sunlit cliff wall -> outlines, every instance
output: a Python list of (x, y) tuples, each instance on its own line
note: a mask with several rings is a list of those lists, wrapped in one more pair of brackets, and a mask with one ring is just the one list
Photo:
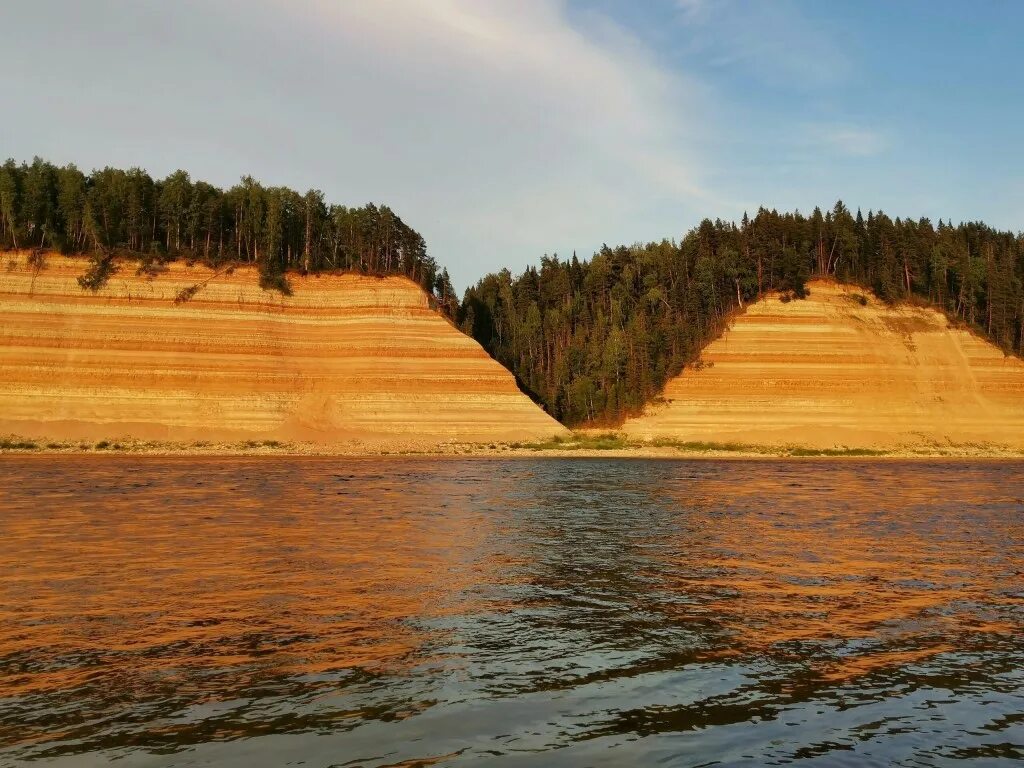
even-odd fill
[(722, 337), (705, 348), (701, 366), (690, 367), (666, 386), (663, 403), (651, 405), (643, 416), (626, 422), (624, 429), (632, 437), (664, 437), (687, 441), (726, 441), (775, 446), (844, 447), (882, 447), (985, 444), (1024, 447), (1024, 363), (965, 330), (951, 327), (944, 316), (930, 309), (889, 306), (855, 288), (815, 280), (806, 300), (783, 301), (772, 295), (748, 307)]
[[(99, 293), (84, 292), (75, 281), (87, 265), (81, 260), (48, 255), (44, 269), (33, 271), (24, 256), (0, 256), (0, 432), (34, 437), (220, 440), (260, 438), (338, 442), (354, 441), (412, 444), (454, 440), (477, 441), (544, 438), (564, 430), (517, 389), (513, 376), (429, 306), (427, 294), (403, 277), (374, 278), (351, 275), (291, 276), (292, 296), (261, 290), (254, 270), (243, 267), (225, 275), (175, 262), (153, 279), (137, 275), (134, 264), (124, 264)], [(190, 301), (175, 304), (178, 292), (195, 285), (201, 286)]]

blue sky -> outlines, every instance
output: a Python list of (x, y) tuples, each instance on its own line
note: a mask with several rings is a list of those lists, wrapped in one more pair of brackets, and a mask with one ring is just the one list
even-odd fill
[(672, 68), (692, 74), (714, 92), (721, 130), (707, 150), (714, 160), (707, 179), (731, 202), (750, 198), (777, 206), (806, 208), (818, 200), (841, 197), (854, 206), (882, 207), (896, 214), (986, 219), (995, 225), (1019, 230), (1024, 210), (1024, 152), (1017, 127), (1024, 112), (1021, 74), (1024, 70), (1019, 34), (1024, 27), (1024, 4), (1007, 2), (972, 3), (910, 2), (725, 3), (708, 1), (676, 3), (666, 17), (665, 6), (627, 22)]
[(680, 236), (705, 216), (735, 218), (760, 206), (806, 210), (842, 199), (852, 208), (882, 208), (893, 215), (984, 220), (1003, 229), (1024, 230), (1024, 78), (1024, 2), (833, 2), (684, 0), (638, 3), (621, 0), (200, 0), (78, 3), (39, 0), (6, 6), (0, 36), (8, 64), (0, 75), (0, 154), (27, 160), (35, 154), (81, 167), (141, 165), (160, 177), (179, 167), (224, 187), (248, 172), (268, 184), (321, 188), (332, 202), (387, 202), (425, 236), (433, 256), (448, 266), (459, 289), (503, 265), (519, 270), (545, 253), (588, 255), (599, 246)]

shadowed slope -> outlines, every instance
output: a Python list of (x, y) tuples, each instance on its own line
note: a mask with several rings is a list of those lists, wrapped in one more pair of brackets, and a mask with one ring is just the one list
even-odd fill
[[(84, 262), (50, 255), (45, 268), (34, 274), (23, 257), (5, 257), (0, 282), (0, 432), (59, 438), (130, 436), (145, 439), (234, 439), (260, 437), (331, 442), (427, 444), (449, 439), (474, 441), (546, 438), (565, 430), (517, 389), (513, 376), (428, 306), (428, 297), (414, 282), (402, 277), (373, 278), (348, 274), (292, 278), (293, 296), (260, 290), (254, 269), (240, 268), (227, 275), (174, 262), (154, 280), (135, 275), (134, 266), (125, 264), (96, 295), (82, 290), (76, 282)], [(175, 304), (175, 297), (192, 286), (200, 286), (189, 301)]]
[(778, 295), (768, 296), (737, 317), (731, 329), (704, 350), (701, 367), (689, 368), (670, 381), (664, 392), (665, 404), (649, 406), (643, 416), (627, 421), (622, 430), (634, 438), (668, 437), (683, 440), (724, 440), (772, 446), (797, 445), (816, 447), (888, 447), (943, 444), (984, 444), (1024, 447), (1024, 363), (965, 330), (950, 327), (946, 318), (934, 310), (903, 306), (891, 307), (851, 287), (820, 281), (810, 283), (808, 299), (783, 302)]

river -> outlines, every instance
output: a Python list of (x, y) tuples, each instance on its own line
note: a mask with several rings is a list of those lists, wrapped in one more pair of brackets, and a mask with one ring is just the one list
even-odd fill
[(760, 766), (793, 762), (810, 766), (1001, 764), (1024, 759), (1024, 464), (1018, 462), (807, 460), (738, 461), (244, 458), (24, 457), (0, 457), (0, 765), (166, 766), (578, 766)]

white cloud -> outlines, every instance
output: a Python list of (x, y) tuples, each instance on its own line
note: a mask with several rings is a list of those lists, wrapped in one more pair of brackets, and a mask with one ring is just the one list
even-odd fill
[[(473, 262), (478, 254), (486, 267), (533, 262), (545, 251), (589, 247), (634, 236), (631, 222), (649, 213), (642, 208), (668, 201), (679, 212), (712, 205), (715, 195), (703, 186), (698, 161), (688, 150), (703, 127), (697, 118), (701, 96), (699, 85), (659, 65), (642, 45), (606, 17), (592, 14), (570, 20), (564, 3), (550, 0), (511, 3), (482, 0), (438, 0), (427, 3), (381, 0), (335, 3), (325, 0), (316, 5), (321, 33), (333, 42), (322, 63), (325, 72), (356, 68), (362, 77), (346, 81), (345, 98), (365, 107), (345, 111), (353, 150), (367, 159), (361, 174), (387, 181), (388, 199), (403, 198), (400, 207), (414, 225), (423, 224), (436, 256), (458, 268), (459, 276), (467, 281), (484, 271)], [(327, 74), (321, 87), (328, 89), (337, 81)]]
[[(88, 167), (138, 164), (162, 175), (179, 166), (223, 186), (247, 172), (268, 183), (321, 188), (331, 200), (355, 205), (370, 200), (388, 203), (424, 235), (433, 254), (463, 286), (490, 270), (534, 263), (543, 252), (580, 250), (585, 255), (601, 243), (678, 234), (700, 214), (719, 209), (694, 149), (714, 130), (701, 85), (660, 62), (649, 48), (595, 8), (570, 13), (566, 0), (234, 0), (125, 3), (95, 0), (86, 7), (39, 0), (11, 10), (0, 32), (7, 58), (35, 63), (0, 76), (6, 102), (21, 117), (0, 127), (5, 151), (21, 158), (38, 154)], [(38, 57), (38, 39), (61, 39), (63, 44)]]
[[(785, 125), (767, 125), (745, 107), (746, 83), (731, 95), (689, 74), (717, 65), (742, 67), (766, 81), (819, 83), (842, 73), (844, 62), (825, 36), (786, 0), (752, 6), (725, 0), (676, 0), (681, 26), (660, 51), (594, 5), (570, 8), (567, 0), (184, 0), (174, 3), (95, 0), (86, 5), (39, 0), (15, 6), (0, 25), (0, 42), (9, 60), (34, 62), (0, 75), (2, 100), (20, 119), (0, 122), (0, 144), (14, 157), (42, 156), (87, 167), (140, 165), (161, 176), (178, 167), (223, 186), (248, 173), (270, 184), (321, 188), (332, 202), (386, 202), (425, 236), (431, 251), (461, 287), (504, 265), (518, 270), (546, 252), (589, 254), (598, 245), (680, 235), (704, 216), (737, 216), (777, 188), (777, 153), (793, 146), (792, 122), (813, 123), (817, 116), (786, 117)], [(837, 120), (834, 132), (820, 131), (806, 143), (845, 154), (880, 152), (881, 140)], [(63, 41), (39, 57), (39, 39)], [(692, 48), (678, 59), (676, 45)]]

